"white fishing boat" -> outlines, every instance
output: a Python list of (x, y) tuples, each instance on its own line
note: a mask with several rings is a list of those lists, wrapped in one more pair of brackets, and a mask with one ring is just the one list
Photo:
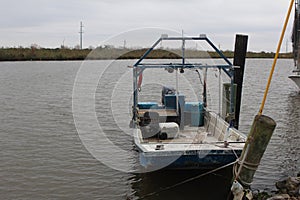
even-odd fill
[(290, 79), (294, 81), (296, 85), (300, 88), (300, 70), (299, 69), (297, 70), (293, 70), (293, 73), (295, 74), (289, 75), (289, 77)]
[(288, 77), (295, 82), (295, 83), (299, 88), (300, 90), (300, 53), (299, 49), (300, 45), (300, 15), (299, 10), (300, 8), (298, 0), (296, 0), (295, 3), (295, 12), (294, 23), (292, 39), (293, 45), (293, 51), (294, 57), (295, 69), (293, 70), (293, 74), (292, 74)]
[[(138, 150), (139, 154), (140, 165), (147, 170), (153, 170), (165, 168), (170, 169), (210, 169), (219, 167), (233, 162), (237, 160), (241, 153), (245, 144), (246, 136), (238, 130), (233, 127), (234, 105), (234, 91), (234, 86), (233, 82), (234, 66), (210, 40), (204, 34), (197, 37), (170, 37), (166, 35), (162, 35), (146, 53), (132, 66), (133, 72), (133, 105), (131, 126), (134, 130), (134, 143)], [(173, 73), (176, 80), (176, 84), (173, 88), (163, 87), (162, 92), (161, 100), (157, 102), (139, 102), (139, 96), (141, 84), (141, 79), (143, 72), (148, 69), (154, 69), (161, 70), (162, 79), (164, 78), (163, 73)], [(220, 113), (209, 109), (207, 105), (207, 78), (206, 71), (211, 68), (222, 71), (229, 77), (230, 83), (225, 84), (227, 87), (227, 112), (221, 115)], [(221, 65), (214, 65), (186, 62), (185, 59), (185, 41), (202, 41), (206, 43), (216, 51), (225, 64)], [(196, 72), (203, 71), (204, 83), (200, 88), (203, 92), (203, 100), (195, 102), (191, 102), (187, 101), (185, 94), (179, 92), (178, 85), (178, 74), (184, 72), (184, 70), (191, 70)], [(182, 58), (179, 63), (145, 63), (144, 61), (147, 57), (162, 41), (177, 41), (182, 42)], [(226, 99), (220, 95), (212, 98)]]

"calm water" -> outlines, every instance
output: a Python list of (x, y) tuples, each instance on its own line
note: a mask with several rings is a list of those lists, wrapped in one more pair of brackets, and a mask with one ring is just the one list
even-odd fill
[[(229, 181), (224, 170), (219, 173), (210, 175), (150, 196), (144, 196), (161, 188), (170, 186), (188, 178), (197, 176), (201, 172), (158, 172), (147, 174), (136, 174), (115, 170), (100, 162), (92, 156), (82, 143), (75, 127), (72, 109), (72, 94), (76, 76), (82, 62), (1, 62), (0, 67), (0, 162), (0, 199), (140, 199), (140, 198), (157, 200), (162, 199), (223, 199), (227, 192), (225, 184)], [(277, 123), (277, 127), (253, 182), (253, 188), (273, 190), (275, 181), (288, 175), (294, 175), (300, 171), (300, 149), (299, 145), (300, 129), (300, 95), (296, 86), (287, 77), (293, 68), (293, 60), (279, 60), (270, 91), (264, 113), (272, 117)], [(99, 81), (95, 97), (95, 108), (98, 121), (109, 140), (126, 152), (125, 165), (114, 159), (115, 155), (108, 149), (101, 153), (109, 156), (112, 165), (126, 170), (126, 163), (135, 165), (137, 156), (132, 143), (132, 137), (127, 132), (129, 119), (123, 117), (130, 113), (129, 103), (131, 99), (131, 77), (125, 74), (131, 70), (126, 67), (134, 61), (117, 61), (114, 66), (107, 70)], [(254, 116), (258, 111), (272, 60), (261, 60), (251, 59), (247, 61), (241, 113), (240, 129), (244, 132), (248, 133)], [(89, 80), (102, 73), (110, 61), (93, 61), (84, 64), (85, 69), (95, 70), (97, 73), (84, 76)], [(83, 108), (83, 113), (84, 131), (89, 132), (94, 128), (89, 119), (89, 108)], [(158, 94), (152, 94), (151, 98), (159, 97), (160, 87), (158, 80), (153, 80), (152, 88), (159, 89)], [(89, 82), (84, 86), (89, 89)]]

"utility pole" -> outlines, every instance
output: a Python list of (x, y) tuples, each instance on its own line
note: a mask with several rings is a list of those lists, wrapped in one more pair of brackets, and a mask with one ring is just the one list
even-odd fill
[(82, 37), (84, 32), (83, 31), (83, 24), (81, 20), (80, 25), (80, 33), (79, 31), (80, 37), (80, 49), (83, 49), (82, 41)]
[(123, 49), (126, 49), (126, 42), (127, 44), (126, 40), (124, 40), (123, 47)]

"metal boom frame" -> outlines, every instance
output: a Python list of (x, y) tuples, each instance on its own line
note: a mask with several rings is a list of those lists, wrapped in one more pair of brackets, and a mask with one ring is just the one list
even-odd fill
[[(200, 69), (215, 68), (222, 69), (225, 73), (231, 80), (231, 91), (235, 90), (233, 84), (234, 70), (234, 66), (216, 46), (203, 34), (198, 37), (170, 37), (163, 35), (146, 51), (143, 55), (133, 66), (133, 127), (135, 128), (137, 124), (137, 115), (138, 93), (138, 83), (137, 85), (139, 75), (147, 68), (173, 68), (174, 70), (183, 69)], [(185, 63), (182, 57), (182, 63), (170, 64), (142, 64), (142, 62), (155, 48), (160, 42), (165, 40), (166, 41), (182, 41), (184, 46), (185, 42), (189, 40), (191, 41), (206, 41), (215, 51), (227, 64), (223, 65), (205, 65), (194, 63), (196, 64)], [(233, 101), (235, 93), (231, 92), (230, 103), (230, 110), (232, 114), (234, 111)], [(184, 48), (181, 49), (184, 51)]]

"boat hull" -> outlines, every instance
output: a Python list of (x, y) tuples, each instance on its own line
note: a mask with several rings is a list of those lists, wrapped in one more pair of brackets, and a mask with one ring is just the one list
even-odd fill
[[(204, 127), (185, 127), (185, 130), (180, 130), (175, 138), (167, 139), (162, 140), (156, 137), (154, 138), (144, 138), (141, 129), (138, 128), (134, 129), (134, 142), (139, 154), (139, 162), (142, 168), (146, 171), (153, 171), (163, 169), (177, 169), (181, 170), (192, 169), (213, 169), (235, 162), (241, 154), (244, 147), (246, 137), (233, 127), (229, 127), (229, 124), (216, 114), (212, 112), (205, 112), (204, 123)], [(226, 142), (223, 141), (227, 138)]]
[(295, 83), (298, 87), (300, 90), (300, 75), (290, 75), (289, 78), (295, 82)]
[(140, 152), (140, 162), (143, 167), (147, 170), (169, 169), (172, 170), (188, 170), (199, 169), (203, 170), (210, 169), (214, 169), (232, 163), (237, 160), (237, 159), (241, 154), (242, 150), (236, 150), (234, 151), (229, 149), (227, 150), (205, 150), (207, 151), (199, 150), (185, 151), (184, 154), (180, 155), (180, 152), (174, 153), (171, 155), (169, 154), (167, 158), (165, 155), (160, 155)]

